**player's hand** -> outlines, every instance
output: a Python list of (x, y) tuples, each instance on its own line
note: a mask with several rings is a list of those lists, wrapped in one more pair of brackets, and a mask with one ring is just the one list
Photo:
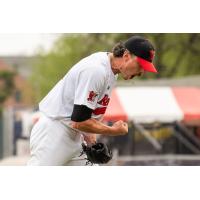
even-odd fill
[(88, 134), (83, 134), (84, 140), (85, 140), (87, 144), (95, 144), (96, 142), (96, 134), (86, 133)]
[(124, 135), (128, 133), (128, 124), (125, 122), (121, 120), (120, 120), (116, 122), (115, 122), (112, 127), (115, 129), (116, 135)]

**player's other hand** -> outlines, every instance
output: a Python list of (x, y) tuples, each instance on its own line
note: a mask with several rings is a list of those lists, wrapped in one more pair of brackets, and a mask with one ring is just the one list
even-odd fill
[(120, 120), (116, 122), (115, 122), (112, 127), (116, 130), (115, 131), (116, 135), (124, 135), (128, 133), (128, 124), (125, 122), (121, 120)]

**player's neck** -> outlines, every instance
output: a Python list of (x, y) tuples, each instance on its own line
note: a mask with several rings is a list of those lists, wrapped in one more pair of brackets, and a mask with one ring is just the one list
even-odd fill
[(113, 53), (109, 53), (109, 55), (108, 55), (110, 60), (111, 68), (112, 70), (115, 75), (119, 73), (121, 72), (118, 70), (118, 66), (116, 62), (117, 60), (115, 59), (118, 59), (113, 56)]

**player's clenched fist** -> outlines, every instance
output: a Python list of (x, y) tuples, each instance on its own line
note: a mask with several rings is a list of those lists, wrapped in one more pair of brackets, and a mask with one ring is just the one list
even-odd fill
[(125, 122), (121, 120), (120, 120), (116, 122), (115, 122), (112, 127), (115, 129), (116, 135), (124, 135), (128, 133), (128, 124)]

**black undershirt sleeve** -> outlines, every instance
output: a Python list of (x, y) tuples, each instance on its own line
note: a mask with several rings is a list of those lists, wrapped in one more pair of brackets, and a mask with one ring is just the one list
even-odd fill
[(81, 122), (87, 120), (91, 118), (92, 112), (93, 110), (84, 105), (76, 105), (75, 103), (73, 110), (71, 118), (72, 121), (77, 122)]

